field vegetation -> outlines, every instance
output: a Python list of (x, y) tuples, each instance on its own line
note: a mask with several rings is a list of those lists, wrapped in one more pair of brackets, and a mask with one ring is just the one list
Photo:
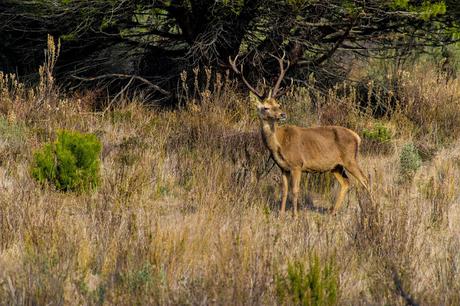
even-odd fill
[[(361, 82), (345, 81), (326, 91), (318, 90), (312, 77), (306, 86), (293, 87), (281, 100), (290, 124), (309, 126), (328, 124), (342, 125), (357, 131), (363, 139), (360, 162), (370, 179), (373, 201), (357, 187), (352, 189), (336, 216), (325, 212), (332, 204), (338, 185), (328, 173), (304, 175), (299, 217), (279, 216), (279, 170), (272, 164), (259, 136), (258, 121), (250, 98), (241, 93), (230, 77), (208, 70), (196, 70), (197, 75), (215, 75), (202, 87), (188, 88), (184, 79), (183, 95), (189, 101), (185, 106), (169, 109), (152, 106), (142, 94), (131, 96), (122, 95), (101, 104), (101, 91), (63, 92), (54, 84), (51, 59), (42, 67), (40, 83), (35, 87), (23, 85), (14, 74), (0, 74), (0, 300), (6, 304), (126, 304), (170, 304), (267, 305), (404, 304), (455, 305), (460, 303), (460, 205), (460, 80), (449, 77), (428, 61), (396, 69), (389, 62), (373, 61), (354, 68), (349, 74)], [(39, 182), (33, 176), (35, 157), (45, 144), (55, 142), (63, 131), (76, 131), (95, 135), (102, 145), (100, 156), (100, 180), (97, 187), (83, 192), (63, 192), (51, 184)], [(389, 92), (371, 91), (380, 84), (392, 84), (398, 79), (398, 87)], [(371, 93), (364, 100), (358, 86), (364, 82)]]

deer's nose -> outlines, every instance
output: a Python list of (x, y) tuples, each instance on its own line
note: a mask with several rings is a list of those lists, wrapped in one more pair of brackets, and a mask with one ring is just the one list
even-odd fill
[(284, 120), (284, 119), (288, 118), (287, 117), (286, 113), (282, 112), (284, 113), (281, 113), (280, 118)]

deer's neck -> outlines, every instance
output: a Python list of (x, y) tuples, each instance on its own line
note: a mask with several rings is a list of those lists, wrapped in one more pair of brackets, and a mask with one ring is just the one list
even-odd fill
[(265, 145), (266, 145), (276, 163), (283, 169), (288, 170), (288, 165), (283, 157), (281, 153), (281, 145), (278, 138), (277, 133), (277, 128), (276, 122), (272, 121), (261, 120), (261, 130)]

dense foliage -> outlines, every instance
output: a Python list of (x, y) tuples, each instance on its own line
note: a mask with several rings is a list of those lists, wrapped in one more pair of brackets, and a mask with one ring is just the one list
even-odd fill
[(171, 91), (177, 87), (180, 72), (199, 66), (209, 66), (219, 70), (228, 69), (228, 57), (240, 53), (244, 54), (243, 60), (253, 64), (252, 77), (258, 80), (262, 74), (270, 80), (276, 72), (276, 62), (268, 55), (285, 49), (291, 62), (290, 76), (298, 76), (297, 80), (305, 80), (310, 73), (323, 74), (327, 78), (336, 78), (337, 66), (342, 66), (349, 54), (372, 55), (399, 56), (419, 47), (443, 45), (453, 41), (457, 34), (455, 19), (459, 15), (458, 4), (453, 1), (420, 1), (398, 0), (387, 1), (301, 0), (241, 0), (237, 1), (191, 0), (163, 1), (127, 0), (120, 1), (110, 0), (83, 1), (55, 0), (5, 0), (0, 5), (0, 69), (17, 72), (21, 75), (29, 75), (42, 62), (47, 33), (62, 39), (62, 52), (56, 72), (68, 77), (90, 77), (97, 80), (129, 79), (127, 75), (143, 76), (134, 80), (153, 89), (161, 98), (167, 94), (150, 85), (155, 84)]

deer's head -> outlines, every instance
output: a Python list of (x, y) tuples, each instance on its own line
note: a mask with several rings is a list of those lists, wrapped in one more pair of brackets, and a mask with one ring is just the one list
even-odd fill
[(273, 98), (268, 98), (262, 102), (263, 103), (259, 102), (257, 104), (257, 108), (258, 114), (260, 119), (268, 121), (284, 121), (286, 118), (286, 114), (285, 112), (281, 110), (279, 103)]
[(233, 70), (237, 73), (248, 88), (258, 99), (256, 105), (258, 113), (260, 119), (270, 121), (286, 120), (286, 113), (281, 110), (280, 105), (277, 101), (277, 98), (282, 94), (282, 90), (280, 90), (280, 86), (282, 81), (289, 66), (289, 61), (285, 61), (285, 54), (284, 52), (281, 58), (271, 55), (273, 57), (278, 60), (279, 65), (280, 69), (280, 73), (276, 82), (272, 90), (269, 91), (268, 95), (265, 95), (259, 92), (255, 87), (251, 86), (245, 78), (243, 74), (243, 65), (240, 65), (240, 69), (237, 68), (236, 63), (238, 57), (237, 55), (233, 61), (229, 56), (229, 62)]

